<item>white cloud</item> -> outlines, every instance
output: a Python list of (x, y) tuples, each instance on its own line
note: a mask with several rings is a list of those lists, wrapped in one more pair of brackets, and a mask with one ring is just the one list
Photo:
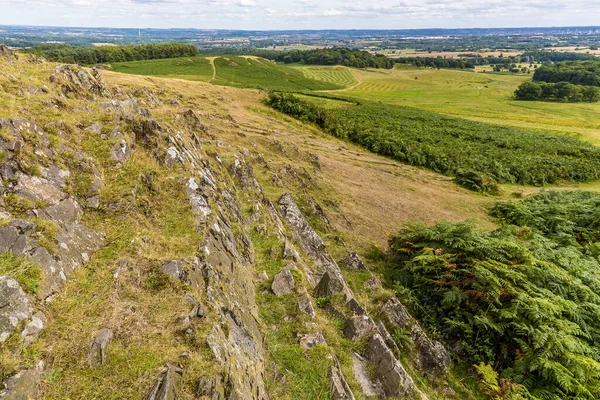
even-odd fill
[(94, 26), (100, 24), (105, 26), (126, 27), (151, 27), (162, 28), (173, 27), (243, 29), (391, 29), (437, 27), (447, 28), (462, 27), (549, 26), (597, 25), (600, 20), (600, 8), (595, 0), (376, 0), (368, 2), (355, 0), (0, 0), (0, 24), (10, 24), (80, 26)]

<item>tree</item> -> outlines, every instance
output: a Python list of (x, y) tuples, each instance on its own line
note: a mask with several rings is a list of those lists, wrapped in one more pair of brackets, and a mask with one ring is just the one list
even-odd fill
[(598, 87), (592, 86), (586, 86), (582, 88), (582, 100), (586, 102), (596, 102), (600, 101), (600, 90)]
[(539, 100), (542, 96), (542, 89), (540, 85), (534, 82), (525, 82), (519, 86), (519, 88), (515, 92), (515, 97), (520, 100)]

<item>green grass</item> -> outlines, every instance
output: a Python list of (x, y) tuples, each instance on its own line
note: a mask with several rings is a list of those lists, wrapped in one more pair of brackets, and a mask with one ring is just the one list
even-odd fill
[(12, 253), (0, 253), (0, 276), (9, 276), (19, 282), (23, 290), (29, 293), (35, 294), (39, 289), (42, 277), (41, 269), (37, 266), (28, 258), (13, 255)]
[(140, 75), (146, 75), (185, 79), (190, 80), (207, 82), (212, 79), (213, 69), (208, 59), (204, 57), (184, 57), (180, 58), (159, 60), (149, 60), (128, 62), (114, 63), (111, 64), (111, 69), (118, 72)]
[(252, 88), (282, 90), (290, 91), (319, 90), (340, 89), (339, 85), (320, 81), (306, 77), (302, 72), (296, 69), (281, 65), (262, 59), (248, 59), (241, 57), (220, 57), (215, 60), (216, 74), (216, 80), (212, 83), (223, 85), (245, 88)]
[(301, 70), (306, 77), (344, 87), (352, 86), (358, 82), (352, 73), (349, 68), (340, 66), (300, 66), (296, 68)]

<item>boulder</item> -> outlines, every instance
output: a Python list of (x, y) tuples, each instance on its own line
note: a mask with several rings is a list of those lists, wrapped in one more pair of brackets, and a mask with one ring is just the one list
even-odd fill
[(271, 288), (274, 294), (278, 297), (293, 293), (294, 292), (295, 282), (289, 266), (282, 269), (279, 273), (275, 275)]
[(354, 297), (351, 297), (346, 303), (347, 308), (354, 314), (357, 315), (367, 315), (366, 311)]
[(56, 82), (56, 76), (60, 77), (62, 82), (62, 90), (65, 95), (69, 97), (78, 96), (88, 97), (93, 96), (97, 96), (110, 97), (110, 93), (106, 87), (97, 69), (85, 69), (76, 65), (68, 64), (64, 64), (55, 68), (54, 73), (55, 74), (54, 79)]
[(288, 242), (285, 242), (283, 251), (283, 255), (282, 258), (286, 260), (292, 260), (296, 261), (299, 259), (299, 255), (297, 253), (293, 248)]
[(367, 266), (365, 264), (357, 254), (358, 253), (352, 252), (347, 256), (339, 261), (339, 266), (354, 270), (368, 270)]
[(346, 291), (347, 288), (344, 279), (340, 275), (328, 270), (324, 273), (319, 282), (315, 290), (315, 295), (318, 297), (331, 297), (332, 295)]
[(40, 361), (35, 368), (27, 370), (21, 371), (14, 375), (7, 378), (3, 383), (4, 389), (0, 391), (0, 399), (7, 400), (37, 400), (40, 396), (40, 385), (44, 367), (44, 362)]
[(63, 200), (56, 204), (45, 209), (44, 208), (44, 212), (49, 219), (55, 221), (63, 223), (68, 224), (78, 223), (81, 219), (83, 215), (83, 211), (81, 207), (78, 202), (71, 198)]
[(17, 281), (11, 277), (7, 276), (0, 276), (0, 343), (5, 342), (15, 330), (20, 321), (27, 320), (31, 315), (33, 310), (29, 299)]
[(16, 174), (17, 184), (14, 189), (15, 194), (25, 198), (34, 202), (42, 202), (49, 206), (55, 205), (63, 199), (67, 198), (67, 194), (49, 180), (35, 176), (30, 176), (19, 172)]
[(146, 397), (145, 400), (175, 400), (179, 398), (177, 394), (177, 386), (181, 378), (183, 371), (178, 367), (167, 363), (166, 369), (160, 376), (157, 382)]
[(103, 327), (90, 343), (88, 357), (89, 364), (94, 368), (100, 367), (105, 364), (108, 356), (108, 347), (112, 339), (113, 335), (112, 331)]
[(350, 318), (346, 323), (344, 330), (344, 336), (348, 339), (353, 341), (357, 341), (367, 336), (373, 332), (378, 331), (375, 323), (372, 319), (365, 315), (361, 315)]
[(310, 318), (314, 318), (316, 315), (311, 299), (306, 295), (305, 295), (299, 299), (298, 300), (298, 306), (299, 310), (310, 317)]
[(416, 391), (415, 385), (412, 379), (398, 360), (394, 356), (392, 352), (385, 343), (380, 334), (374, 334), (369, 341), (365, 353), (365, 358), (374, 364), (376, 375), (383, 387), (385, 394), (390, 397), (410, 398), (415, 395)]

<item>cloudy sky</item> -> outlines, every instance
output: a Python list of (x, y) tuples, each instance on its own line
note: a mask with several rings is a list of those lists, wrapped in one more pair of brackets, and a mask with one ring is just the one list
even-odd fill
[(72, 26), (89, 26), (154, 28), (247, 29), (341, 29), (364, 28), (382, 29), (490, 27), (550, 26), (600, 25), (600, 5), (598, 0), (367, 0), (363, 1), (351, 0), (111, 0), (0, 0), (0, 24)]

